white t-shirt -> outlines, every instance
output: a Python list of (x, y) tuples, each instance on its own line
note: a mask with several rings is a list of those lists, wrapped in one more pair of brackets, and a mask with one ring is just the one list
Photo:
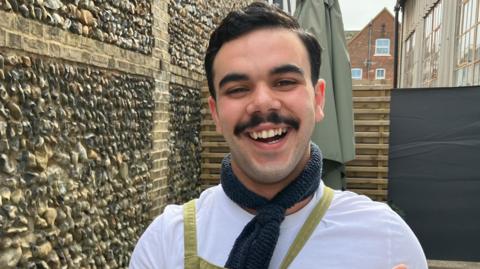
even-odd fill
[[(404, 221), (385, 204), (374, 202), (365, 196), (346, 191), (335, 191), (335, 195), (328, 211), (289, 268), (296, 269), (320, 268), (337, 269), (390, 269), (396, 265), (403, 263), (410, 269), (428, 269), (426, 259), (418, 240)], [(197, 233), (198, 255), (210, 263), (219, 266), (223, 266), (236, 239), (244, 227), (254, 216), (240, 207), (228, 198), (220, 185), (204, 190), (196, 203)], [(155, 219), (140, 238), (132, 255), (129, 269), (184, 269), (183, 206), (169, 205), (161, 215)], [(269, 268), (278, 268), (304, 222), (321, 197), (324, 187), (322, 182), (313, 198), (304, 208), (286, 217), (280, 228), (280, 235)]]

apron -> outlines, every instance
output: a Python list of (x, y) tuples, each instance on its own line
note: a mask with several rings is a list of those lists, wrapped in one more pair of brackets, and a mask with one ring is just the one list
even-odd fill
[[(289, 249), (281, 264), (280, 269), (286, 269), (291, 263), (303, 247), (326, 212), (334, 196), (334, 191), (330, 188), (325, 186), (323, 195), (321, 199), (314, 208), (303, 225)], [(204, 260), (197, 255), (196, 223), (196, 215), (195, 200), (192, 200), (184, 205), (184, 246), (185, 251), (184, 260), (184, 269), (222, 269), (224, 268), (212, 264)]]

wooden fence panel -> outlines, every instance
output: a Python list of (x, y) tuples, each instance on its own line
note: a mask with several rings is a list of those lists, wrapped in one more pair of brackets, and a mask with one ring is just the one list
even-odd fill
[(347, 189), (370, 197), (374, 200), (381, 201), (386, 201), (387, 197), (388, 176), (388, 158), (390, 95), (390, 87), (387, 85), (375, 86), (377, 85), (354, 85), (353, 90), (354, 118), (356, 149), (356, 159), (346, 164), (347, 180)]
[(220, 175), (220, 167), (222, 159), (229, 151), (229, 149), (222, 135), (216, 132), (215, 125), (210, 113), (208, 105), (208, 99), (209, 95), (208, 88), (206, 85), (202, 89), (202, 111), (201, 134), (200, 132), (202, 146), (201, 159), (201, 171), (200, 180), (201, 184), (200, 188), (204, 189), (219, 183)]

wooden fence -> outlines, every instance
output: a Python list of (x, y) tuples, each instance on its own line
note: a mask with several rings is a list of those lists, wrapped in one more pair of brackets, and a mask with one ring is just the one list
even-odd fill
[[(385, 201), (387, 193), (387, 178), (389, 123), (389, 112), (390, 88), (386, 86), (359, 86), (355, 85), (353, 93), (356, 146), (356, 152), (357, 156), (355, 160), (348, 163), (346, 168), (347, 174), (347, 189), (370, 196), (373, 200)], [(206, 86), (202, 92), (202, 105), (203, 103), (202, 116), (201, 133), (202, 147), (201, 176), (200, 180), (202, 189), (219, 183), (220, 164), (222, 159), (229, 150), (224, 138), (216, 132), (214, 123), (210, 115), (207, 102), (209, 94)]]
[(219, 183), (221, 162), (223, 158), (229, 151), (229, 149), (222, 135), (218, 134), (215, 130), (215, 125), (212, 119), (208, 106), (208, 100), (209, 94), (207, 85), (202, 88), (202, 112), (201, 133), (200, 131), (202, 149), (201, 156), (201, 171), (200, 180), (201, 188), (204, 189), (208, 187)]
[(346, 164), (347, 180), (347, 189), (361, 194), (365, 194), (375, 200), (381, 201), (385, 201), (387, 197), (388, 153), (389, 131), (390, 91), (390, 86), (386, 85), (354, 85), (353, 90), (353, 102), (356, 150), (356, 159)]

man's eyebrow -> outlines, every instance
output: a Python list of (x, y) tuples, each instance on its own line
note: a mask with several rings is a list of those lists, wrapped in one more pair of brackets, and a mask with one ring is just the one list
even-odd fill
[(219, 83), (219, 88), (220, 88), (224, 85), (230, 82), (241, 81), (245, 81), (249, 80), (249, 77), (247, 75), (238, 73), (232, 73), (228, 74), (221, 79)]
[(301, 75), (304, 75), (304, 71), (299, 67), (295, 65), (290, 64), (287, 64), (283, 65), (273, 68), (270, 72), (271, 75), (281, 74), (288, 73), (297, 73)]

